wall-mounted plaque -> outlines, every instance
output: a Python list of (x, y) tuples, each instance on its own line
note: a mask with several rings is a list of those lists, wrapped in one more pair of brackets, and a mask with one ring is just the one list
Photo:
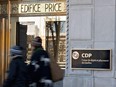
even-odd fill
[(81, 69), (90, 70), (88, 69), (93, 70), (111, 70), (111, 49), (106, 49), (100, 50), (102, 49), (98, 50), (100, 49), (95, 50), (97, 49), (72, 49), (71, 52), (71, 68), (74, 69)]

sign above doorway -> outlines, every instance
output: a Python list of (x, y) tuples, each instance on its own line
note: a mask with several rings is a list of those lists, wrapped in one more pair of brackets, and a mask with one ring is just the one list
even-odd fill
[[(52, 16), (51, 15), (53, 16), (66, 15), (66, 2), (62, 1), (53, 2), (49, 1), (43, 2), (13, 2), (12, 0), (10, 4), (11, 8), (10, 6), (11, 11), (10, 9), (11, 16), (36, 16), (34, 15), (40, 16), (38, 15), (42, 16), (46, 16), (44, 15), (50, 16), (48, 15)], [(3, 4), (0, 4), (0, 15), (5, 15), (9, 14), (6, 12), (8, 11), (7, 6), (9, 4), (5, 3), (1, 3)]]
[(24, 4), (26, 3), (19, 4), (19, 13), (22, 14), (35, 13), (55, 13), (62, 12), (66, 12), (66, 10), (65, 3), (63, 2), (56, 2), (52, 3), (32, 3)]

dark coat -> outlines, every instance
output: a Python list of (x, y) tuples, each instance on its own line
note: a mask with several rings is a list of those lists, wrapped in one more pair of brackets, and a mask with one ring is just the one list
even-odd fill
[(30, 75), (28, 75), (32, 77), (30, 77), (32, 81), (32, 84), (34, 81), (37, 85), (37, 87), (52, 87), (53, 86), (52, 81), (51, 74), (50, 63), (50, 59), (48, 54), (45, 50), (41, 49), (38, 48), (33, 54), (31, 58), (31, 62), (29, 66), (29, 70), (28, 68)]
[(24, 61), (22, 57), (17, 57), (13, 59), (12, 59), (9, 66), (8, 76), (6, 80), (4, 82), (3, 87), (27, 87), (27, 82), (26, 84), (27, 80), (27, 75), (26, 77), (27, 73), (26, 63), (25, 65)]

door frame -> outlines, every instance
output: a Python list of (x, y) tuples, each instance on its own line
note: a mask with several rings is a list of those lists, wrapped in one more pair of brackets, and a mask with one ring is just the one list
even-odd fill
[(9, 31), (7, 24), (8, 26), (8, 19), (6, 18), (0, 18), (0, 42), (1, 40), (0, 45), (0, 85), (1, 85), (6, 77), (6, 73), (8, 68), (9, 62), (10, 61), (9, 54), (10, 40), (9, 34), (10, 36), (10, 29)]

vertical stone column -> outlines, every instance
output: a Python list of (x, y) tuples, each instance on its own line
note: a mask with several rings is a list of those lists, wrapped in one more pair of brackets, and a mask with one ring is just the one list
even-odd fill
[(5, 41), (4, 35), (5, 33), (5, 18), (1, 18), (3, 19), (0, 19), (0, 41), (1, 39), (0, 48), (0, 86), (2, 84), (5, 74), (4, 73), (5, 69), (4, 68), (4, 64), (5, 52), (4, 54), (5, 50), (5, 45), (4, 47)]
[(11, 36), (10, 42), (11, 40), (11, 46), (16, 45), (16, 22), (18, 22), (18, 18), (20, 17), (11, 17), (11, 28), (10, 33), (11, 31), (10, 38)]

